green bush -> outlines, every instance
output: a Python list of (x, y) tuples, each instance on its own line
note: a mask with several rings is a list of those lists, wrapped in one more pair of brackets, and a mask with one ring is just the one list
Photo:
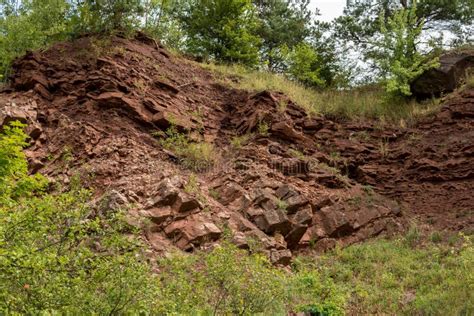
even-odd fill
[(186, 314), (251, 315), (261, 313), (274, 315), (279, 314), (284, 314), (285, 308), (285, 296), (286, 274), (282, 271), (273, 267), (265, 257), (259, 254), (247, 255), (245, 250), (240, 250), (228, 243), (224, 243), (208, 254), (202, 253), (192, 256), (177, 254), (171, 258), (162, 260), (160, 264), (162, 271), (160, 283), (164, 299), (161, 306), (161, 311), (173, 314)]
[(418, 51), (417, 46), (421, 36), (424, 24), (424, 20), (418, 18), (416, 13), (417, 9), (416, 1), (415, 1), (410, 9), (401, 9), (395, 12), (393, 16), (386, 19), (383, 13), (380, 16), (380, 20), (382, 39), (380, 42), (382, 48), (376, 60), (385, 76), (385, 88), (388, 94), (395, 97), (406, 97), (411, 96), (410, 84), (418, 77), (426, 71), (432, 68), (439, 66), (438, 58), (428, 55), (424, 56)]
[(21, 150), (26, 144), (26, 137), (19, 124), (13, 124), (0, 135), (0, 314), (95, 314), (136, 313), (149, 310), (154, 299), (156, 282), (138, 249), (140, 245), (134, 238), (127, 238), (128, 229), (123, 220), (120, 211), (109, 210), (103, 214), (98, 214), (89, 206), (90, 192), (79, 188), (61, 194), (45, 193), (46, 179), (38, 175), (30, 177), (27, 172), (27, 162)]
[(70, 6), (67, 0), (24, 0), (20, 2), (16, 1), (3, 1), (0, 5), (0, 38), (0, 79), (4, 79), (8, 76), (11, 63), (13, 59), (23, 54), (28, 50), (35, 50), (41, 48), (57, 41), (65, 39), (70, 29), (70, 25), (66, 17), (69, 12)]

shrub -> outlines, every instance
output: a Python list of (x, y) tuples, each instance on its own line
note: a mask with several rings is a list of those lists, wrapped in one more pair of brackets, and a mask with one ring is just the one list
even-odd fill
[(424, 21), (418, 18), (416, 12), (418, 7), (415, 0), (410, 9), (401, 9), (395, 12), (393, 17), (385, 18), (383, 11), (379, 19), (381, 27), (382, 41), (381, 40), (382, 49), (376, 60), (386, 77), (385, 82), (385, 89), (392, 97), (406, 97), (411, 96), (410, 83), (427, 70), (439, 66), (439, 60), (430, 56), (424, 56), (417, 51), (417, 45), (423, 29)]
[(26, 136), (21, 129), (21, 125), (15, 123), (0, 134), (0, 314), (94, 314), (137, 313), (149, 310), (154, 298), (154, 281), (147, 265), (138, 251), (139, 243), (126, 237), (125, 233), (129, 231), (123, 221), (119, 211), (99, 215), (94, 212), (87, 203), (90, 198), (90, 192), (79, 188), (66, 193), (59, 194), (45, 193), (46, 180), (40, 176), (28, 176), (26, 160), (21, 150), (26, 144)]
[(187, 256), (180, 254), (176, 254), (170, 258), (159, 261), (162, 272), (160, 285), (163, 297), (161, 311), (173, 314), (215, 314), (224, 315), (228, 314), (251, 315), (258, 313), (273, 314), (281, 314), (285, 312), (285, 297), (286, 275), (283, 271), (274, 268), (264, 256), (259, 254), (247, 255), (246, 251), (237, 249), (233, 244), (225, 243), (207, 254), (202, 252), (192, 256)]
[(7, 5), (8, 1), (3, 1), (0, 5), (0, 78), (7, 79), (11, 62), (17, 57), (23, 54), (28, 50), (35, 50), (60, 40), (65, 39), (67, 34), (70, 30), (70, 25), (66, 19), (70, 6), (67, 0), (46, 0), (40, 1), (29, 0), (25, 1), (18, 1), (19, 3)]

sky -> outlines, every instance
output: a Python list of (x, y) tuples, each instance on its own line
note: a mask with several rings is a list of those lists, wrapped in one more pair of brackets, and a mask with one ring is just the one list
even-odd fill
[(317, 19), (325, 21), (330, 21), (342, 14), (344, 8), (347, 0), (311, 0), (310, 5), (312, 9), (318, 8), (321, 15)]

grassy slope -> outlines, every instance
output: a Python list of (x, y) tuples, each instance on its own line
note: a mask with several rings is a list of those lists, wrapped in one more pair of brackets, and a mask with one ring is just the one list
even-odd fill
[(435, 112), (439, 107), (439, 102), (435, 100), (421, 104), (414, 101), (393, 101), (387, 100), (384, 91), (376, 87), (369, 87), (343, 91), (330, 90), (318, 91), (307, 88), (280, 75), (262, 71), (253, 71), (237, 65), (200, 64), (201, 66), (214, 72), (221, 81), (232, 86), (252, 91), (271, 90), (283, 92), (295, 102), (304, 108), (311, 114), (319, 113), (339, 117), (357, 119), (378, 119), (403, 124), (415, 122), (417, 118)]
[(316, 260), (302, 257), (302, 261), (312, 261), (309, 265), (321, 270), (322, 274), (327, 278), (332, 278), (338, 287), (348, 295), (346, 311), (352, 314), (395, 314), (424, 315), (472, 315), (474, 311), (474, 247), (472, 241), (466, 236), (460, 244), (453, 246), (431, 242), (415, 246), (409, 238), (389, 241), (385, 240), (378, 240), (356, 245), (324, 255)]

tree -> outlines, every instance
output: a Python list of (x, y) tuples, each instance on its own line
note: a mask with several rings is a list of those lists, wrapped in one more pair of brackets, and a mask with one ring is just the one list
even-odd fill
[(308, 8), (309, 0), (254, 0), (258, 15), (261, 22), (257, 30), (258, 36), (262, 39), (261, 56), (262, 61), (267, 64), (270, 70), (280, 72), (284, 70), (285, 66), (281, 49), (284, 47), (292, 49), (297, 45), (305, 40), (310, 36), (312, 29), (312, 21), (313, 15)]
[(0, 6), (0, 77), (7, 78), (11, 62), (16, 57), (23, 54), (28, 50), (34, 50), (45, 46), (49, 44), (66, 38), (67, 34), (70, 30), (70, 26), (67, 19), (71, 5), (65, 0), (25, 0), (21, 1), (9, 0), (1, 0)]
[(344, 11), (344, 15), (335, 20), (338, 35), (347, 40), (351, 40), (358, 44), (364, 44), (370, 41), (371, 37), (380, 33), (379, 15), (383, 14), (385, 20), (392, 16), (400, 9), (411, 9), (416, 3), (417, 9), (416, 14), (419, 20), (424, 22), (422, 30), (429, 31), (456, 29), (461, 25), (472, 25), (474, 18), (474, 2), (471, 0), (420, 0), (416, 1), (412, 0), (374, 0), (370, 1), (357, 1), (348, 5)]
[(136, 30), (141, 25), (141, 21), (144, 11), (144, 7), (141, 0), (79, 0), (74, 6), (73, 24), (75, 27), (75, 33), (93, 32), (91, 33), (110, 33), (115, 31), (119, 31), (129, 33)]
[(180, 19), (187, 37), (186, 46), (186, 51), (203, 58), (209, 58), (223, 62), (235, 62), (244, 64), (249, 66), (253, 66), (257, 64), (260, 44), (260, 39), (255, 34), (258, 24), (258, 20), (253, 6), (250, 0), (192, 0), (186, 1), (183, 5), (183, 9), (180, 13)]
[(321, 78), (320, 71), (320, 57), (312, 47), (306, 43), (302, 42), (294, 47), (287, 55), (288, 71), (289, 77), (302, 83), (307, 86), (316, 87), (322, 87), (325, 85), (325, 81)]
[[(441, 31), (450, 30), (456, 37), (452, 43), (459, 45), (470, 40), (469, 33), (473, 29), (474, 13), (474, 2), (470, 0), (420, 0), (416, 1), (410, 0), (371, 0), (351, 2), (344, 11), (344, 15), (334, 21), (334, 27), (335, 37), (339, 39), (340, 46), (345, 46), (347, 50), (353, 50), (359, 53), (357, 58), (362, 57), (371, 69), (371, 74), (376, 74), (380, 70), (372, 57), (374, 51), (381, 36), (381, 22), (385, 22), (401, 9), (410, 10), (416, 2), (416, 16), (423, 25), (421, 29), (424, 41), (419, 41), (417, 49), (422, 51), (432, 43), (442, 44), (443, 39)], [(377, 78), (377, 75), (372, 75), (372, 78)], [(383, 14), (383, 19), (378, 18)]]
[(384, 15), (380, 14), (380, 20), (382, 39), (378, 51), (373, 55), (383, 74), (386, 90), (390, 95), (406, 97), (411, 95), (410, 87), (410, 83), (424, 72), (439, 65), (438, 60), (432, 56), (420, 54), (417, 50), (418, 43), (424, 24), (423, 19), (418, 18), (416, 13), (417, 9), (416, 2), (410, 9), (401, 9), (397, 11), (385, 21)]

